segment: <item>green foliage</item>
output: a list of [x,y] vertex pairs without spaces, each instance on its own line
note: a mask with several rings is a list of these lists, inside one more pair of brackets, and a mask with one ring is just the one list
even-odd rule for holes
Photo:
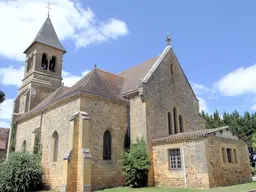
[[128,127],[125,134],[124,145],[124,149],[127,150],[130,148],[130,135]]
[[31,190],[36,190],[41,188],[42,186],[43,170],[40,160],[40,158],[36,155],[25,152],[14,152],[10,154],[9,153],[8,160],[3,163],[0,164],[0,192],[21,192]]
[[11,134],[11,138],[10,143],[9,152],[14,152],[15,150],[16,140],[16,136],[17,128],[16,123],[13,123],[12,126]]
[[244,115],[240,115],[238,111],[235,111],[231,113],[224,112],[223,117],[224,118],[221,118],[218,111],[216,110],[213,115],[209,115],[209,114],[204,112],[204,111],[201,112],[201,116],[206,120],[206,127],[207,129],[220,127],[226,125],[228,125],[235,134],[249,145],[249,147],[253,147],[256,148],[256,137],[255,135],[253,139],[253,135],[256,131],[256,114],[254,113],[250,114],[249,112],[245,112]]
[[142,139],[137,139],[137,143],[130,146],[130,149],[124,152],[124,166],[123,171],[126,178],[126,184],[133,187],[143,187],[147,185],[148,173],[150,166],[150,161],[148,156],[146,144],[144,140]]
[[0,90],[0,103],[2,103],[5,99],[5,93],[4,92]]
[[251,140],[251,144],[254,149],[256,149],[256,133],[254,133]]

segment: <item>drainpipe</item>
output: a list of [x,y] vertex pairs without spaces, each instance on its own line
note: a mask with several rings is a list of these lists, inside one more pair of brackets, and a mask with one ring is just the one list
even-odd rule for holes
[[182,144],[182,161],[183,167],[184,179],[184,183],[186,189],[187,187],[187,178],[186,173],[185,158],[185,154],[184,147]]

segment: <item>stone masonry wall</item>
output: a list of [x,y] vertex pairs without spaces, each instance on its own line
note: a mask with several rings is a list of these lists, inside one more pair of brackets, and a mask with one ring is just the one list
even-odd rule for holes
[[40,122],[41,116],[39,115],[28,120],[18,123],[17,124],[16,141],[15,151],[21,151],[23,142],[26,141],[26,151],[33,152],[34,146],[34,139],[35,137],[33,132],[36,128],[40,126]]
[[140,97],[138,95],[133,97],[130,100],[130,135],[132,142],[136,141],[137,138],[141,138],[142,137],[146,140],[147,140],[146,121],[146,108],[145,103],[142,102]]
[[[218,138],[214,137],[210,137],[206,140],[208,165],[209,173],[209,177],[210,187],[226,186],[236,184],[243,183],[251,181],[251,172],[248,151],[247,147],[244,142],[240,141],[233,141],[229,139]],[[237,164],[233,163],[224,163],[222,155],[222,147],[228,147],[232,148],[237,149],[238,162]]]
[[[176,188],[182,188],[186,187],[193,188],[205,188],[209,187],[206,158],[205,151],[205,144],[203,140],[197,140],[199,141],[193,140],[195,141],[189,141],[182,143],[183,142],[177,143],[172,143],[174,144],[169,143],[155,144],[153,147],[153,152],[154,174],[155,184],[158,186],[162,186]],[[169,169],[169,156],[168,149],[179,148],[181,152],[181,159],[182,165],[181,169],[173,170]],[[186,180],[184,179],[186,174]]]
[[[90,140],[92,159],[92,188],[93,190],[97,189],[121,186],[124,184],[124,178],[122,172],[124,138],[127,125],[127,103],[115,102],[109,99],[105,99],[98,97],[94,96],[88,97],[90,96],[81,98],[81,111],[87,112],[91,119]],[[111,160],[103,160],[103,136],[105,131],[109,130],[111,134],[112,138],[112,155]]]
[[[201,130],[205,128],[201,121],[201,117],[199,115],[198,105],[197,100],[183,72],[181,67],[176,58],[171,48],[158,67],[149,79],[147,83],[143,85],[143,90],[145,97],[147,117],[147,127],[151,138],[156,138],[170,135],[169,134],[168,129],[168,125],[167,114],[169,110],[172,113],[173,106],[177,108],[177,117],[180,113],[183,117],[184,125],[184,132],[189,131]],[[173,63],[173,75],[171,75],[170,66]],[[173,121],[172,122],[172,126],[174,126]]]
[[209,182],[208,171],[206,155],[206,151],[205,140],[191,140],[185,142],[184,145],[185,155],[184,153],[186,167],[187,185],[188,188],[209,188]]
[[[201,118],[199,114],[198,106],[198,102],[182,70],[182,69],[173,52],[171,48],[165,56],[160,64],[153,73],[149,79],[147,83],[142,86],[145,99],[146,109],[146,118],[147,140],[150,141],[155,138],[164,137],[169,135],[168,124],[168,112],[170,112],[173,117],[173,107],[176,107],[177,111],[177,123],[179,128],[179,122],[178,118],[181,113],[183,120],[183,128],[184,132],[204,129],[204,123]],[[151,171],[149,173],[149,183],[153,184],[152,182],[153,174],[152,170],[155,168],[151,167]],[[151,145],[148,141],[148,146],[150,158],[152,158]],[[173,75],[171,75],[171,64],[173,64]],[[174,130],[174,121],[172,116],[172,129]]]
[[[42,153],[42,163],[45,169],[46,173],[46,178],[49,185],[53,188],[59,188],[61,184],[62,178],[63,163],[63,159],[68,149],[68,143],[70,127],[70,121],[71,115],[80,110],[80,98],[72,101],[68,101],[57,107],[53,109],[48,111],[43,115],[41,133],[41,141],[43,146]],[[58,140],[58,155],[56,163],[52,161],[52,151],[51,149],[53,144],[52,141],[52,136],[55,131],[57,131],[59,139]]]

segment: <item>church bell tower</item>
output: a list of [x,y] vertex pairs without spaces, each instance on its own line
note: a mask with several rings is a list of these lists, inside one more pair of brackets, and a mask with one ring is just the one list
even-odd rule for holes
[[66,51],[60,42],[54,28],[49,15],[48,16],[38,33],[32,42],[29,46],[24,52],[26,55],[24,77],[22,81],[22,84],[19,90],[19,95],[15,102],[14,113],[18,114],[22,114],[32,109],[53,92],[62,85],[62,72],[63,56],[66,52]]

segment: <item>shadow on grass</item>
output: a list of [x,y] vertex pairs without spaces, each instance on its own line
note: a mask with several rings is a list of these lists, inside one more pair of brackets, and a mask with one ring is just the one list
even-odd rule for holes
[[256,182],[250,182],[250,183],[235,185],[226,187],[222,187],[209,189],[185,189],[180,188],[176,189],[172,188],[152,187],[144,188],[133,188],[123,187],[108,189],[96,191],[99,192],[249,192],[255,190],[256,192]]

